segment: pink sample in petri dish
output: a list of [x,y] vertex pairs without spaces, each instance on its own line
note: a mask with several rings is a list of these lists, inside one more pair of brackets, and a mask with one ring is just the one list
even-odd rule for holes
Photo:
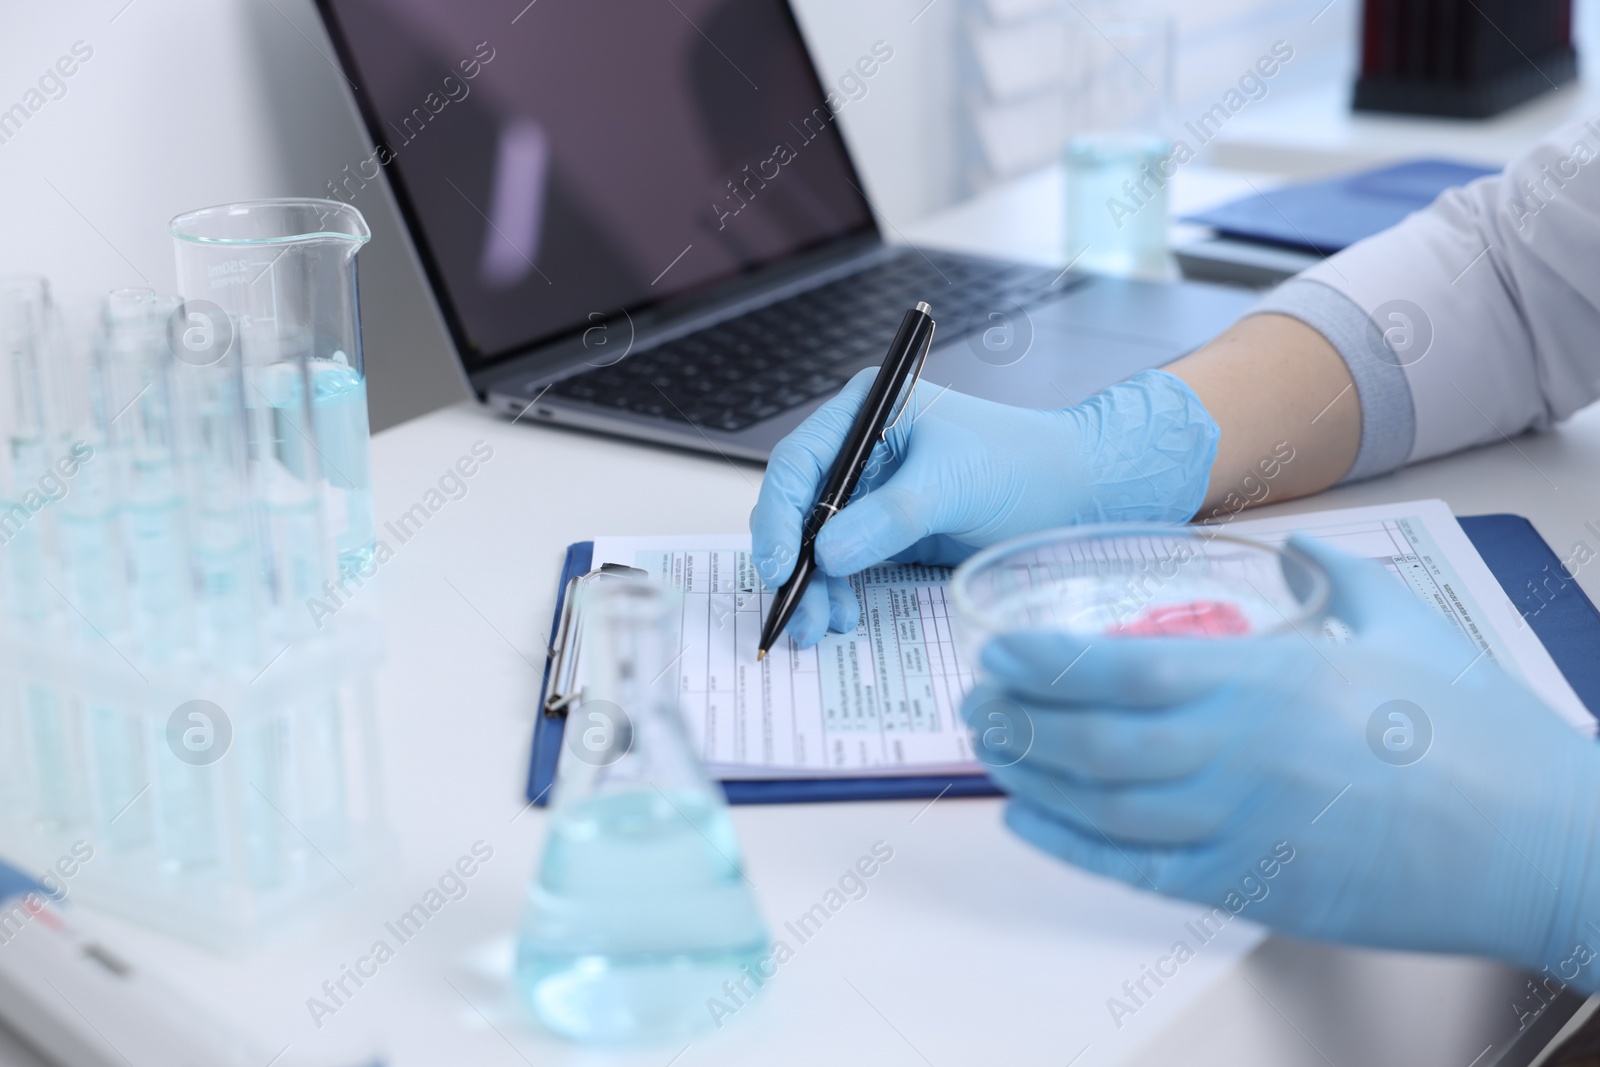
[[1203,599],[1180,603],[1171,603],[1146,607],[1131,621],[1108,629],[1106,633],[1120,636],[1200,636],[1207,637],[1242,636],[1254,632],[1250,620],[1236,604],[1225,601]]

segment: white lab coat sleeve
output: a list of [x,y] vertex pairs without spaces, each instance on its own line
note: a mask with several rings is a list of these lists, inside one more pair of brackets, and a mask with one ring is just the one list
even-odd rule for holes
[[1397,466],[1550,426],[1600,397],[1600,118],[1560,128],[1498,174],[1450,191],[1397,226],[1352,246],[1281,286],[1253,310],[1292,314],[1327,336],[1350,366],[1363,410],[1362,445],[1348,479],[1376,474]]

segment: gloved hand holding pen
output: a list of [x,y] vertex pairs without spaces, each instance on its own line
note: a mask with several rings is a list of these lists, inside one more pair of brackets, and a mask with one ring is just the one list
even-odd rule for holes
[[1219,641],[1141,638],[1081,639],[1040,632],[1012,634],[989,643],[982,658],[989,679],[967,697],[963,713],[978,727],[1001,706],[1031,728],[1025,750],[991,768],[991,776],[1012,795],[1005,821],[1023,838],[1069,862],[1147,889],[1218,907],[1267,859],[1276,874],[1269,893],[1250,905],[1249,918],[1290,934],[1391,948],[1471,953],[1506,960],[1587,991],[1600,985],[1600,854],[1600,752],[1381,569],[1305,538],[1294,543],[1324,566],[1332,580],[1331,612],[1354,630],[1352,642],[1338,646],[1313,633]]
[[[921,383],[860,483],[855,499],[824,526],[816,542],[817,561],[828,582],[811,584],[787,631],[802,646],[814,645],[827,629],[853,630],[860,610],[844,576],[888,559],[953,565],[981,547],[1033,530],[1088,521],[1187,521],[1203,501],[1219,435],[1217,426],[1188,385],[1162,370],[1147,370],[1073,407],[1057,410],[1015,408]],[[876,371],[863,371],[774,449],[750,522],[758,576],[771,589],[789,577],[800,544],[801,526]]]

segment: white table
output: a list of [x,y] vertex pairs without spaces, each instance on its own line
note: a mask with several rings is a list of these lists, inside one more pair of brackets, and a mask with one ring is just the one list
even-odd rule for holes
[[[614,1057],[561,1044],[513,1017],[502,981],[509,937],[545,830],[544,812],[525,809],[521,792],[558,569],[567,543],[600,534],[721,533],[744,526],[760,480],[758,467],[494,419],[472,406],[452,407],[379,434],[373,445],[379,520],[401,514],[480,439],[495,448],[461,500],[449,503],[385,565],[357,601],[384,619],[389,659],[377,683],[391,818],[401,847],[396,870],[363,886],[360,899],[287,941],[244,959],[224,959],[101,915],[88,917],[131,957],[157,968],[216,1010],[244,1019],[271,1040],[325,1053],[383,1047],[392,1065],[668,1063],[678,1048]],[[675,1064],[880,1064],[1323,1063],[1468,1064],[1483,1051],[1487,1015],[1507,1012],[1513,980],[1504,970],[1477,962],[1355,952],[1270,940],[1240,965],[1198,958],[1182,974],[1205,992],[1182,1005],[1156,997],[1111,1044],[1083,1039],[1106,1029],[1104,1000],[1129,973],[1106,972],[1101,995],[1067,1000],[1058,991],[1106,961],[1159,954],[1193,906],[1150,902],[1138,922],[1101,920],[1131,891],[1092,879],[1029,850],[1000,828],[998,800],[741,807],[734,816],[761,904],[774,928],[805,909],[878,839],[896,850],[865,898],[848,906],[725,1031],[695,1041]],[[1563,553],[1579,538],[1600,549],[1586,522],[1600,522],[1600,412],[1588,411],[1553,433],[1446,459],[1290,506],[1302,509],[1440,495],[1460,513],[1520,511]],[[464,900],[453,904],[322,1029],[312,1030],[305,1002],[478,839],[495,848]],[[1048,212],[1049,181],[1036,179],[951,214],[951,241],[959,244],[975,210],[1023,220]],[[1049,250],[1015,241],[990,248],[1049,259]],[[1595,568],[1577,575],[1591,596],[1600,596]],[[0,1063],[29,1062],[0,1044]]]

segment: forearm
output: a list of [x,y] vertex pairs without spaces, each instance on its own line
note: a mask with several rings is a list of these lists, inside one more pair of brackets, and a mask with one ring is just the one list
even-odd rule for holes
[[1209,344],[1165,368],[1190,386],[1221,429],[1218,453],[1198,518],[1209,517],[1217,508],[1230,512],[1245,506],[1306,495],[1329,487],[1351,470],[1361,444],[1362,410],[1350,370],[1332,344],[1319,332],[1297,319],[1275,313],[1246,317]]

